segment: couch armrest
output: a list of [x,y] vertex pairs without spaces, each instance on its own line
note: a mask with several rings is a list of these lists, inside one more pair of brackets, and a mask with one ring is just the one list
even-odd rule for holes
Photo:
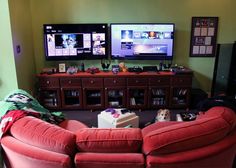
[[35,168],[43,168],[41,167],[53,168],[57,167],[58,168],[70,168],[72,167],[72,163],[70,158],[69,155],[62,154],[42,149],[24,143],[18,140],[11,136],[6,136],[1,139],[1,144],[4,152],[4,156],[5,162],[7,167],[19,167],[30,168],[34,167]]
[[76,137],[75,134],[60,127],[56,125],[52,124],[49,123],[37,118],[30,116],[26,116],[16,121],[12,126],[10,130],[11,135],[15,138],[23,142],[36,147],[60,153],[67,154],[72,156],[75,154],[76,150],[76,146],[75,141]]
[[155,153],[162,154],[174,153],[188,150],[195,149],[215,143],[226,137],[230,132],[230,125],[220,116],[213,117],[208,117],[193,121],[189,122],[182,122],[179,124],[172,125],[158,129],[152,131],[143,137],[143,151],[146,155]]
[[222,140],[210,145],[195,149],[180,152],[168,154],[163,155],[163,154],[158,155],[160,154],[148,155],[147,158],[147,167],[151,167],[151,165],[158,165],[158,167],[168,167],[167,164],[170,167],[191,167],[192,164],[196,167],[203,167],[207,165],[209,166],[207,167],[232,167],[232,165],[236,152],[236,128],[231,134],[227,136],[223,139]]

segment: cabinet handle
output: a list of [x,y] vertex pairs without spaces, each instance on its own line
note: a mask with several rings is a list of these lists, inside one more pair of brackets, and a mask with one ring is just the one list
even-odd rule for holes
[[92,84],[95,82],[92,80],[89,82]]
[[50,84],[50,81],[46,81],[47,84]]

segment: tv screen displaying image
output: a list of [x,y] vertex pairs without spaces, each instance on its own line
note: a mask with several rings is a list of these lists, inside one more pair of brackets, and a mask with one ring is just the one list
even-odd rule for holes
[[108,28],[107,24],[44,24],[44,46],[46,58],[48,60],[68,60],[89,59],[102,59],[108,57]]
[[174,30],[175,26],[171,23],[149,23],[141,24],[143,23],[136,24],[132,24],[122,23],[124,24],[113,23],[111,26],[111,55],[113,59],[132,59],[155,60],[165,60],[163,59],[169,60],[173,59],[174,41]]

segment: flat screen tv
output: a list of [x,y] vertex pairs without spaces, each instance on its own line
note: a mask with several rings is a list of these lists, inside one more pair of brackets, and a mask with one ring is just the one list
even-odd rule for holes
[[43,25],[44,35],[44,45],[46,60],[68,60],[91,59],[102,59],[108,57],[108,24],[99,23],[97,24],[47,24]]
[[150,60],[173,60],[174,42],[174,37],[175,25],[172,23],[141,23],[135,24],[121,23],[123,24],[117,23],[113,23],[110,25],[111,33],[111,57],[114,59],[127,59]]

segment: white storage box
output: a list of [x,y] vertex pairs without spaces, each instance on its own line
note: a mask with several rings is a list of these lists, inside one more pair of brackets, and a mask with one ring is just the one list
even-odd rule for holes
[[110,112],[103,111],[99,114],[98,115],[98,128],[118,128],[127,127],[138,128],[139,126],[139,116],[138,116],[133,112],[127,112],[123,114],[121,113],[121,109],[113,109],[117,112],[114,114],[113,114]]

